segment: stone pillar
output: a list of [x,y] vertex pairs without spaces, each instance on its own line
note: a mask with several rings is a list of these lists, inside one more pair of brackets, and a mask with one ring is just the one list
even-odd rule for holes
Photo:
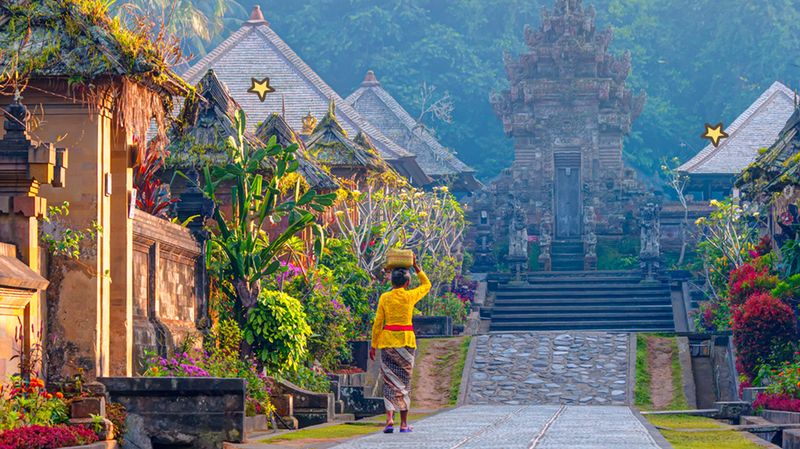
[[109,339],[110,376],[132,376],[134,367],[133,346],[133,221],[129,215],[131,203],[134,199],[131,152],[136,149],[128,142],[124,133],[112,131],[113,148],[111,155],[110,173],[111,179],[110,212],[111,234],[113,238],[110,242],[110,276],[112,281],[110,287]]
[[45,105],[39,112],[45,119],[35,132],[38,138],[56,141],[72,149],[70,156],[70,168],[66,181],[70,188],[56,189],[50,186],[42,186],[40,194],[51,204],[69,203],[68,227],[75,229],[86,229],[95,221],[103,231],[96,241],[85,241],[78,261],[59,257],[51,258],[48,276],[51,284],[47,291],[48,380],[55,381],[71,376],[82,370],[89,381],[96,376],[109,374],[110,360],[109,350],[111,270],[111,242],[114,238],[111,222],[111,199],[113,192],[113,178],[111,174],[111,147],[116,144],[111,131],[120,128],[111,111],[111,98],[99,97],[97,103],[90,105],[45,92],[65,92],[67,87],[52,83],[42,90],[28,90],[28,103]]
[[39,237],[38,221],[47,211],[47,201],[39,196],[40,185],[51,184],[58,187],[63,186],[64,173],[67,163],[66,149],[56,149],[52,143],[42,143],[32,139],[27,133],[28,111],[20,102],[19,93],[4,112],[4,134],[0,144],[0,242],[13,244],[15,248],[5,250],[2,256],[11,259],[6,262],[5,268],[10,268],[9,264],[18,263],[15,259],[18,253],[22,263],[28,267],[17,267],[7,273],[5,278],[23,275],[36,281],[28,287],[25,282],[0,288],[0,347],[4,349],[0,353],[0,378],[10,371],[8,353],[13,342],[7,340],[14,334],[10,329],[18,327],[21,320],[24,337],[23,357],[30,352],[31,346],[42,327],[43,315],[37,292],[48,284],[40,275]]

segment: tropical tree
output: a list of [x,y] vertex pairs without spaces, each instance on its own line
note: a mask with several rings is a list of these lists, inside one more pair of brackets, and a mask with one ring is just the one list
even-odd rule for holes
[[436,294],[458,274],[461,262],[460,255],[464,231],[466,224],[463,210],[446,187],[439,187],[430,192],[409,188],[394,189],[370,182],[364,192],[353,192],[355,201],[345,202],[355,213],[342,210],[336,213],[339,230],[349,242],[361,268],[372,275],[375,280],[380,280],[387,251],[392,248],[402,247],[413,250],[423,265],[433,284],[432,291]]
[[687,174],[677,171],[680,164],[679,158],[675,157],[670,162],[663,158],[661,168],[663,174],[669,187],[673,189],[679,202],[682,206],[683,216],[681,223],[681,248],[679,257],[676,263],[679,266],[684,263],[685,256],[688,243],[689,213],[688,201],[685,195],[685,191],[689,178]]
[[207,45],[213,42],[224,34],[226,27],[231,26],[229,15],[243,15],[243,10],[237,1],[230,0],[206,0],[202,1],[182,0],[130,0],[120,5],[119,13],[126,11],[152,18],[163,27],[167,34],[177,37],[182,42],[182,46],[191,53],[203,55],[207,52]]
[[[235,317],[244,328],[248,313],[257,304],[262,288],[262,279],[276,272],[280,265],[279,258],[290,240],[303,229],[311,228],[316,236],[314,247],[317,253],[321,253],[324,243],[324,231],[315,221],[314,211],[320,212],[332,205],[335,195],[318,195],[313,189],[301,194],[301,179],[297,178],[293,194],[285,195],[281,193],[282,181],[297,171],[299,165],[294,156],[298,148],[296,144],[285,148],[277,144],[274,136],[264,147],[255,147],[245,137],[245,114],[239,110],[236,121],[237,134],[228,139],[229,161],[224,164],[204,166],[205,194],[217,204],[214,215],[218,231],[208,241],[207,262],[221,293],[231,301]],[[286,225],[269,236],[264,229],[268,223]],[[230,189],[230,200],[223,202],[219,197],[222,189]],[[268,179],[263,175],[269,172]]]
[[718,299],[722,298],[727,290],[728,274],[731,270],[741,267],[750,257],[749,251],[754,248],[758,241],[762,224],[759,211],[752,205],[744,207],[728,199],[724,201],[712,200],[711,205],[716,209],[707,216],[699,218],[695,223],[698,227],[699,241],[697,248],[702,261],[709,289],[712,296]]

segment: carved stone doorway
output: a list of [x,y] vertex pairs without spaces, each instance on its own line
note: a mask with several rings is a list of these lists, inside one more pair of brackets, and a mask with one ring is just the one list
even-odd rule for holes
[[556,231],[556,238],[563,240],[577,239],[581,237],[582,221],[581,183],[581,154],[577,152],[561,152],[554,154],[555,169],[554,196],[554,203]]

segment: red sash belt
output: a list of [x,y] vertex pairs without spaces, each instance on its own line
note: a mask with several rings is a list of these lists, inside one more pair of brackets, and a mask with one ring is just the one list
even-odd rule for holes
[[413,325],[387,325],[389,324],[385,325],[383,329],[389,331],[413,331],[414,330]]

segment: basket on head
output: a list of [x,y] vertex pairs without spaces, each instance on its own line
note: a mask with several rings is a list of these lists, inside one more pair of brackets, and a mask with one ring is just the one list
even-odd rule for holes
[[387,251],[386,258],[386,269],[403,268],[409,268],[413,266],[414,258],[414,253],[410,250],[392,248]]

